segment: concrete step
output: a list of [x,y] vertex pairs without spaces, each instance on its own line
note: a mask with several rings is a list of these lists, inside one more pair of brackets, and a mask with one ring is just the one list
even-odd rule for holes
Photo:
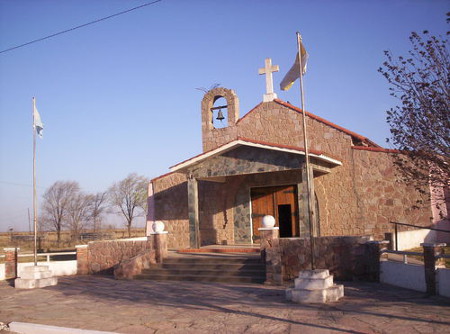
[[227,256],[211,256],[211,257],[192,255],[187,255],[185,256],[169,257],[163,260],[165,264],[195,264],[200,263],[205,264],[209,263],[216,264],[214,263],[229,264],[255,264],[262,263],[259,256],[235,256],[231,257]]
[[177,280],[209,282],[229,282],[252,283],[263,283],[265,280],[265,264],[260,261],[260,257],[255,255],[211,256],[199,255],[179,255],[166,258],[163,264],[154,265],[150,268],[145,270],[139,275],[135,276],[135,279],[164,280]]
[[207,275],[207,276],[219,274],[229,276],[265,276],[265,269],[260,269],[226,270],[211,269],[205,268],[187,268],[181,269],[176,267],[172,268],[160,268],[155,267],[151,268],[142,270],[142,274],[151,274],[156,273],[160,275],[171,275],[169,274],[178,275]]
[[169,280],[172,281],[186,281],[209,282],[216,282],[239,283],[263,283],[265,280],[265,275],[261,276],[257,275],[245,276],[237,276],[221,275],[220,273],[216,273],[208,275],[192,274],[188,274],[184,273],[179,275],[171,273],[167,274],[160,274],[155,272],[153,273],[143,273],[134,277],[136,279],[154,280],[163,281]]
[[261,270],[265,271],[265,265],[258,263],[219,263],[164,263],[160,265],[154,266],[154,268],[169,269],[177,269],[184,270],[201,269],[211,270],[226,271],[249,270]]

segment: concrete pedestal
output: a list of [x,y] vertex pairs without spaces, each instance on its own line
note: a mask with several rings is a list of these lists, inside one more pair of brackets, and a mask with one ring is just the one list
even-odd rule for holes
[[344,289],[343,285],[337,285],[333,283],[333,276],[329,274],[329,271],[325,269],[318,269],[314,270],[310,270],[300,271],[299,276],[295,281],[295,287],[286,289],[286,299],[298,303],[326,303],[338,301],[342,297],[344,296]]
[[20,278],[15,279],[14,283],[16,288],[25,289],[42,288],[48,286],[57,285],[57,278],[53,276],[51,271],[50,271],[48,266],[38,265],[40,266],[27,266],[22,270]]

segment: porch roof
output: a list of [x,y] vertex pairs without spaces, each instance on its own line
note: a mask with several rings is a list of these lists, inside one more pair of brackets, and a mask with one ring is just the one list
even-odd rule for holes
[[[305,149],[300,147],[290,146],[258,141],[246,138],[238,137],[238,138],[217,148],[207,152],[203,153],[170,167],[171,172],[177,172],[202,162],[208,159],[222,154],[242,146],[260,148],[269,150],[290,153],[305,156]],[[334,167],[342,165],[342,162],[338,160],[323,154],[322,152],[314,150],[309,150],[309,157],[328,163]]]

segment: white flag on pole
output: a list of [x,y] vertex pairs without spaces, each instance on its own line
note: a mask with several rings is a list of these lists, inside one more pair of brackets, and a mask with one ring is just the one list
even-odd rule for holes
[[33,126],[37,134],[40,138],[43,138],[43,131],[44,127],[39,113],[34,103],[33,108]]
[[[281,90],[289,90],[293,84],[300,76],[299,56],[298,51],[297,53],[294,64],[292,66],[281,82],[280,85]],[[301,44],[301,62],[302,74],[303,76],[306,72],[307,62],[309,56],[302,42]]]

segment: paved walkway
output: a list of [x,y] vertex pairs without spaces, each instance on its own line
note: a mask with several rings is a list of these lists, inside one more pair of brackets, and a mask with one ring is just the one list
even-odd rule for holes
[[250,284],[239,285],[211,283],[132,281],[118,281],[109,277],[93,276],[61,277],[57,286],[33,290],[17,290],[4,281],[0,282],[0,322],[17,321],[86,329],[110,331],[123,333],[311,333],[450,333],[450,299],[428,297],[420,293],[373,283],[345,283],[345,297],[337,303],[329,305],[300,305],[285,301],[284,288]]

